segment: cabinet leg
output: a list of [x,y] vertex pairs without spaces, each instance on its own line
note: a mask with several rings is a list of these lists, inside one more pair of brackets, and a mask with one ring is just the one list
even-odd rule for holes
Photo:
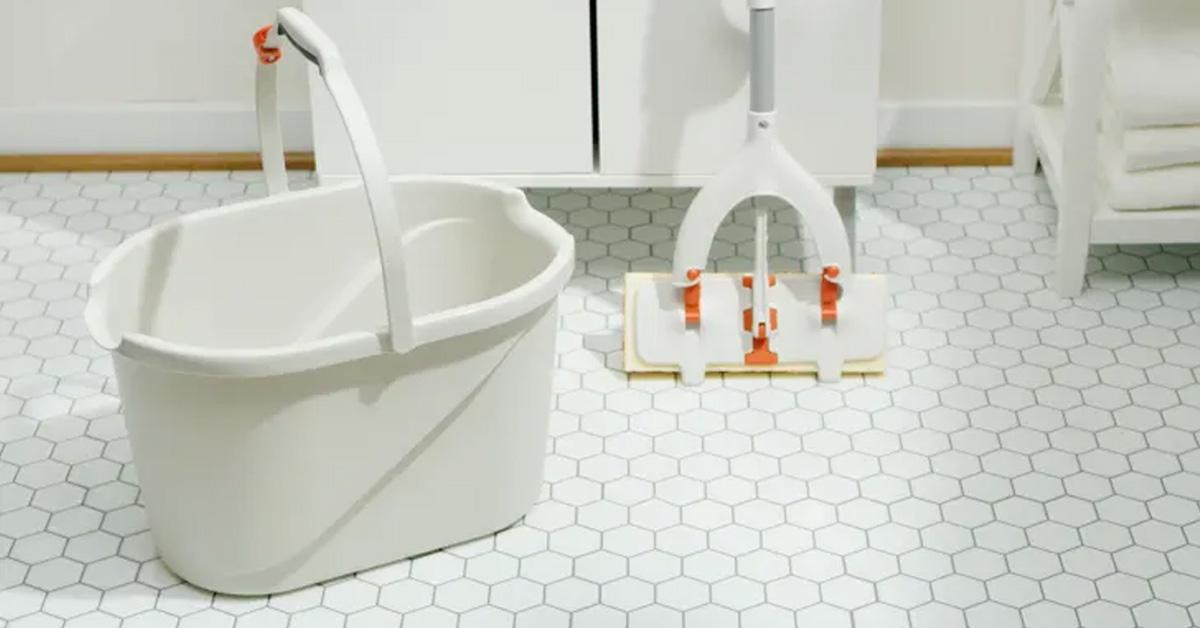
[[1014,139],[1013,152],[1013,169],[1016,174],[1026,175],[1035,173],[1038,165],[1038,154],[1031,135],[1025,129],[1026,121],[1022,115],[1017,122],[1019,129]]
[[[834,201],[844,225],[851,251],[851,264],[856,265],[858,250],[858,245],[856,237],[856,222],[857,218],[856,187],[835,187],[834,192]],[[853,272],[853,267],[848,271]]]

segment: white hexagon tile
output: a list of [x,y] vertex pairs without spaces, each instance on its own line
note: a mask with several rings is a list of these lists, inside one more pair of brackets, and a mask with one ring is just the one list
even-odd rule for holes
[[[673,238],[691,190],[531,190],[530,198],[578,238],[578,270],[561,301],[557,390],[542,498],[523,522],[494,536],[295,592],[263,598],[216,596],[181,582],[158,559],[145,519],[108,357],[88,339],[80,319],[89,271],[122,237],[171,216],[263,193],[257,173],[4,174],[0,182],[0,601],[0,623],[24,626],[561,627],[791,626],[1180,627],[1200,623],[1200,325],[1200,247],[1096,247],[1083,298],[1060,300],[1048,287],[1054,249],[1054,210],[1043,180],[998,169],[885,170],[860,197],[860,268],[889,274],[894,299],[887,375],[825,386],[797,377],[716,377],[692,390],[660,378],[628,379],[621,371],[621,277],[626,271],[667,269]],[[739,210],[712,247],[717,269],[747,269],[753,215]],[[776,268],[793,267],[808,250],[791,212],[776,212],[771,244]]]

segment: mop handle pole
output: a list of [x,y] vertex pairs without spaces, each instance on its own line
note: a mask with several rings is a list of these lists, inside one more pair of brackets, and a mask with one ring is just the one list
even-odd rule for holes
[[750,73],[751,111],[758,113],[767,113],[775,110],[775,4],[773,0],[749,0],[750,14]]

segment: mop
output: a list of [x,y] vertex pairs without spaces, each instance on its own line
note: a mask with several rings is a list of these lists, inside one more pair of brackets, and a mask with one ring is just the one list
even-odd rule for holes
[[[685,215],[677,237],[671,274],[627,273],[625,289],[625,365],[628,372],[678,372],[685,385],[700,385],[708,372],[775,372],[816,373],[821,381],[839,381],[844,373],[881,373],[886,343],[886,317],[889,301],[885,276],[853,273],[851,243],[831,195],[785,150],[775,130],[775,0],[749,0],[751,55],[749,138],[733,161],[700,190]],[[767,263],[769,211],[759,207],[755,216],[755,252],[751,274],[706,272],[708,256],[718,227],[739,202],[757,196],[779,197],[796,210],[815,242],[821,263],[820,273],[772,274]]]

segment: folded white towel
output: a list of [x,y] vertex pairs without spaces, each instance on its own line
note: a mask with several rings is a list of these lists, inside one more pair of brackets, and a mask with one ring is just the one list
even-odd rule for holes
[[1110,101],[1106,101],[1103,112],[1102,127],[1105,140],[1123,170],[1134,171],[1200,163],[1200,125],[1149,127],[1128,129],[1123,123],[1120,115]]
[[1200,206],[1200,165],[1188,165],[1133,172],[1126,171],[1121,165],[1120,156],[1105,141],[1101,141],[1101,153],[1104,173],[1102,186],[1105,200],[1114,210],[1152,210]]
[[1109,50],[1109,64],[1114,81],[1113,91],[1126,128],[1170,125],[1200,125],[1200,0],[1124,0],[1119,4],[1117,24]]

